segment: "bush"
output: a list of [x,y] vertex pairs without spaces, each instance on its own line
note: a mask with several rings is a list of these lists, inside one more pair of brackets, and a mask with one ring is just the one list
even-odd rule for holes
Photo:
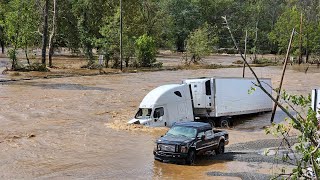
[[145,34],[141,36],[135,41],[136,48],[136,52],[135,50],[138,65],[141,67],[153,67],[154,63],[156,63],[156,49],[155,42],[152,37],[149,36]]

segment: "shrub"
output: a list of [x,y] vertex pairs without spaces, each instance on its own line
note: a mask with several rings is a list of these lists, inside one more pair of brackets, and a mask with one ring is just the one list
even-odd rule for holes
[[154,63],[156,63],[156,49],[155,42],[152,37],[149,36],[145,34],[141,36],[135,41],[136,48],[136,52],[135,50],[138,65],[141,67],[153,67]]

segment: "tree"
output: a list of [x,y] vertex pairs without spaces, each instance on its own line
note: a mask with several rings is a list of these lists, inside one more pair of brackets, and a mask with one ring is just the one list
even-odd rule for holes
[[168,14],[171,21],[172,22],[168,25],[171,25],[170,29],[172,33],[177,51],[184,51],[185,49],[185,41],[189,34],[191,32],[202,24],[199,9],[197,5],[190,0],[170,0],[166,2],[164,6],[167,14]]
[[81,46],[88,60],[88,66],[94,64],[94,56],[92,51],[95,47],[96,39],[101,38],[100,30],[103,25],[101,22],[104,17],[111,11],[109,8],[110,3],[103,0],[89,1],[91,0],[72,0],[72,11],[76,19],[77,25],[76,27],[78,31]]
[[196,63],[198,63],[201,58],[203,58],[203,56],[209,55],[213,48],[213,45],[217,44],[218,40],[218,38],[214,35],[210,34],[209,29],[210,29],[208,24],[206,22],[203,26],[197,29],[193,32],[189,34],[187,41],[187,51],[191,56],[190,62],[187,63],[188,65],[191,62]]
[[[279,18],[274,28],[269,35],[270,38],[273,42],[278,44],[279,48],[279,52],[285,52],[288,40],[290,35],[289,31],[294,28],[297,29],[301,29],[299,28],[300,24],[300,13],[295,5],[293,7],[286,10]],[[297,50],[298,46],[298,41],[294,39],[293,43],[292,44],[292,48],[293,50]]]
[[136,45],[136,57],[138,61],[138,64],[142,67],[152,67],[156,61],[156,57],[155,59],[156,53],[156,49],[155,42],[152,37],[148,36],[145,34],[144,34],[137,39],[135,43]]
[[52,57],[54,53],[54,39],[56,32],[56,28],[57,28],[56,26],[57,22],[56,24],[57,14],[57,3],[56,1],[58,0],[53,0],[53,9],[52,24],[52,28],[51,33],[49,39],[49,67],[52,67]]
[[48,33],[48,16],[49,4],[49,0],[45,0],[45,3],[43,8],[43,12],[42,19],[43,17],[43,22],[42,26],[43,24],[42,41],[42,63],[45,67],[46,63],[46,53]]
[[33,46],[38,44],[38,36],[37,29],[39,22],[39,16],[36,9],[36,2],[37,1],[33,0],[29,2],[16,0],[14,0],[9,2],[8,7],[8,11],[5,16],[5,30],[8,41],[14,48],[10,51],[10,56],[12,60],[12,69],[14,70],[18,68],[18,64],[16,54],[17,54],[16,50],[19,48],[23,48],[25,51],[26,58],[29,64],[28,53],[28,47]]

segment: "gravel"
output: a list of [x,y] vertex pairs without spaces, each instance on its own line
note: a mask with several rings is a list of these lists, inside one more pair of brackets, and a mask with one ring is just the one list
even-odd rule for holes
[[[243,143],[235,144],[226,147],[226,153],[209,157],[215,160],[231,161],[252,162],[256,162],[261,163],[263,162],[277,164],[288,164],[281,160],[281,155],[276,156],[274,155],[263,155],[263,150],[267,148],[278,148],[281,143],[281,139],[267,139],[263,140],[260,140]],[[273,177],[270,175],[258,173],[240,172],[230,173],[213,171],[206,174],[209,176],[228,176],[237,177],[243,179],[255,179],[259,180],[264,179],[270,179]],[[289,140],[292,145],[297,142],[297,138],[292,138]]]

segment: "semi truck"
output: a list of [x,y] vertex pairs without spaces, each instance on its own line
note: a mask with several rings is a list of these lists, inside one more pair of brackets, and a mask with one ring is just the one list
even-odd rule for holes
[[[140,124],[157,127],[160,126],[171,126],[178,122],[197,121],[210,123],[212,126],[219,125],[223,127],[225,126],[229,126],[233,116],[271,111],[272,109],[272,100],[259,88],[255,88],[255,79],[251,78],[235,78],[216,77],[212,78],[207,78],[187,79],[182,81],[182,84],[178,84],[164,85],[156,88],[147,94],[142,101],[134,118],[127,123],[133,124]],[[271,94],[272,90],[271,79],[264,78],[260,80],[264,88]]]

